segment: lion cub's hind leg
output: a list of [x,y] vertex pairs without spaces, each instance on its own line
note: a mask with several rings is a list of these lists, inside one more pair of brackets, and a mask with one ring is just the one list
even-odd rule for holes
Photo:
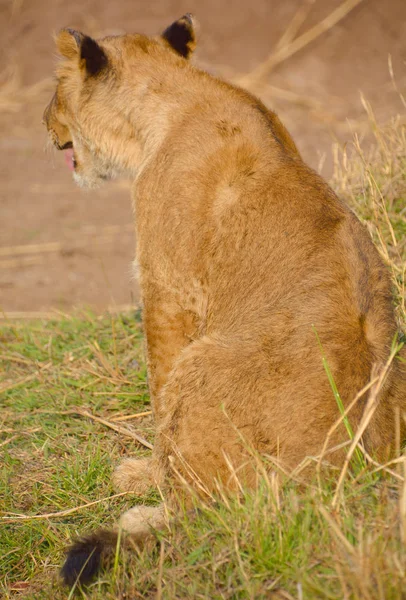
[[161,470],[157,464],[153,457],[139,459],[129,458],[124,460],[115,470],[113,474],[113,482],[116,489],[121,492],[133,492],[140,495],[144,495],[152,488],[159,486],[162,479]]
[[251,402],[247,405],[246,398],[254,398],[260,394],[257,384],[257,377],[261,378],[263,366],[257,352],[244,354],[244,348],[231,348],[206,336],[190,345],[176,364],[164,389],[163,398],[168,413],[158,428],[154,449],[166,474],[164,492],[171,504],[174,491],[179,492],[178,484],[182,478],[205,495],[204,488],[209,494],[217,489],[216,480],[220,481],[230,490],[238,489],[235,471],[237,468],[239,482],[250,486],[255,485],[256,473],[250,458],[250,449],[254,448],[260,415],[256,406],[261,407],[261,398],[257,403]]

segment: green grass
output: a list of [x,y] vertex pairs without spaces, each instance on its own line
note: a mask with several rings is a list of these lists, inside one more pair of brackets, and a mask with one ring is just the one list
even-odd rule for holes
[[[0,593],[6,598],[16,597],[53,599],[68,598],[68,591],[61,588],[57,575],[65,547],[73,535],[113,523],[124,509],[139,500],[129,496],[107,499],[115,493],[111,486],[111,469],[126,453],[145,455],[148,451],[100,423],[68,411],[83,407],[112,423],[116,417],[148,410],[140,324],[134,316],[96,317],[90,314],[65,320],[22,324],[5,323],[0,329],[0,339],[6,343],[7,353],[1,355],[2,388],[1,482],[2,516],[51,514],[105,498],[103,502],[67,515],[3,522],[0,526]],[[369,470],[358,476],[358,482],[349,474],[338,510],[330,509],[335,484],[328,483],[304,487],[295,482],[281,483],[277,476],[264,478],[259,490],[237,497],[220,499],[216,506],[203,505],[194,517],[183,515],[170,531],[160,534],[157,546],[137,554],[119,553],[114,571],[104,574],[82,597],[96,599],[131,598],[155,598],[159,588],[163,598],[365,598],[404,599],[405,547],[406,522],[402,521],[401,481],[385,472],[371,479]],[[129,422],[145,437],[153,442],[153,426],[149,416]],[[143,500],[153,504],[157,499],[151,496]],[[101,349],[95,351],[95,339]]]
[[[64,320],[32,323],[6,323],[0,326],[0,343],[5,352],[0,354],[1,452],[0,507],[3,516],[12,513],[30,515],[61,511],[112,495],[111,472],[113,466],[121,457],[134,450],[133,441],[80,414],[70,414],[78,407],[84,407],[109,421],[118,416],[148,411],[149,407],[139,319],[132,315],[119,318],[98,317],[88,314]],[[111,522],[129,502],[119,497],[61,519],[31,520],[0,525],[0,596],[15,585],[24,587],[23,582],[36,579],[41,564],[49,576],[62,559],[61,550],[74,532],[96,527],[106,520]],[[148,415],[138,426],[146,438],[153,440],[153,425]]]
[[[66,546],[74,535],[113,524],[122,512],[137,502],[153,504],[160,499],[154,494],[140,500],[130,495],[114,497],[110,473],[122,457],[130,455],[147,456],[149,450],[82,412],[135,431],[153,444],[154,426],[150,415],[118,422],[114,419],[150,410],[139,313],[114,316],[85,313],[51,321],[0,322],[0,466],[0,598],[59,600],[73,596],[60,585],[58,573]],[[337,482],[315,477],[310,485],[272,475],[262,478],[259,490],[232,497],[220,497],[215,505],[200,505],[196,514],[181,514],[168,531],[157,534],[156,544],[137,553],[119,551],[111,569],[86,591],[77,590],[78,597],[94,600],[153,598],[267,599],[406,600],[406,468],[404,460],[381,470],[373,465],[347,472],[338,500],[334,501]],[[385,130],[376,130],[377,142],[369,157],[362,156],[358,148],[353,158],[338,163],[334,185],[366,223],[393,275],[399,325],[405,325],[404,269],[406,257],[406,157],[405,128],[396,123]]]

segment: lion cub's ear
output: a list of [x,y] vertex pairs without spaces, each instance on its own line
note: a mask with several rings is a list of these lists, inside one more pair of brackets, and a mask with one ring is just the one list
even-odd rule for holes
[[61,55],[62,56],[69,59],[72,59],[78,56],[79,52],[80,46],[85,35],[81,33],[72,29],[67,28],[61,30],[55,37],[55,42],[58,50]]
[[101,47],[92,38],[72,29],[64,29],[56,36],[56,44],[60,54],[66,58],[73,59],[77,58],[81,67],[84,68],[89,75],[96,75],[107,66],[107,56]]
[[163,32],[162,37],[165,42],[176,52],[185,58],[189,58],[196,46],[196,24],[193,16],[189,13],[187,13],[178,20],[173,23]]

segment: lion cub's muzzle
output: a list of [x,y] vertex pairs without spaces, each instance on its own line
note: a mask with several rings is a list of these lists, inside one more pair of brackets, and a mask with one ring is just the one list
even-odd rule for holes
[[63,150],[72,149],[73,145],[68,127],[61,123],[56,116],[57,112],[57,105],[56,94],[54,94],[53,98],[45,109],[43,116],[42,123],[46,126],[52,142],[58,150]]

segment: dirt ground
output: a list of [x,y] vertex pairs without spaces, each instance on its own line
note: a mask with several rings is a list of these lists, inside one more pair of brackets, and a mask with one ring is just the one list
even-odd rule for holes
[[[114,182],[97,191],[83,192],[76,187],[60,153],[46,151],[46,133],[41,123],[43,109],[53,93],[52,73],[55,57],[52,33],[67,25],[97,36],[126,32],[158,33],[172,21],[186,12],[193,12],[200,23],[200,41],[195,62],[210,71],[229,78],[236,78],[252,73],[242,81],[276,111],[293,135],[305,159],[328,178],[332,169],[331,147],[333,139],[344,145],[357,132],[362,138],[365,128],[365,112],[360,99],[360,90],[372,104],[379,122],[404,110],[400,96],[394,89],[388,66],[390,54],[398,88],[406,88],[406,2],[402,0],[362,0],[337,24],[278,64],[258,81],[253,81],[252,72],[279,48],[292,48],[289,33],[300,36],[341,6],[348,9],[354,0],[288,0],[164,0],[158,1],[120,0],[0,0],[0,54],[3,58],[0,70],[0,310],[10,314],[20,311],[47,311],[54,308],[66,311],[75,306],[91,306],[99,310],[109,306],[122,306],[137,300],[137,289],[131,278],[131,263],[135,247],[128,183]],[[295,23],[301,26],[295,33]]]

